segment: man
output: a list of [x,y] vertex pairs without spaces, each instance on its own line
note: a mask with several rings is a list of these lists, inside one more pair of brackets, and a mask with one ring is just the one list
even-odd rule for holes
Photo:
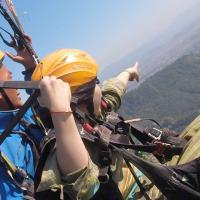
[[[35,147],[33,140],[31,138],[31,134],[26,136],[26,127],[22,123],[18,123],[11,133],[0,146],[1,157],[0,168],[0,174],[1,172],[0,180],[1,184],[0,189],[0,199],[23,199],[24,195],[27,195],[27,191],[33,192],[32,188],[33,184],[34,171],[35,163],[36,156],[31,148]],[[13,89],[6,89],[0,92],[0,132],[2,133],[9,124],[17,112],[16,108],[17,109],[21,107],[22,103],[17,90]],[[6,67],[3,63],[4,56],[3,52],[0,52],[0,61],[1,59],[0,68],[0,80],[7,81],[12,80],[12,74]],[[35,123],[31,119],[31,114],[30,109],[23,117],[29,123]],[[26,177],[29,183],[30,183],[30,187],[25,187]],[[27,175],[24,177],[20,175],[19,170],[21,170]],[[5,98],[5,94],[12,104],[8,104]],[[37,133],[42,135],[42,132]],[[10,108],[11,105],[13,109]]]
[[[57,146],[56,153],[56,157],[59,163],[60,173],[65,174],[81,168],[85,168],[88,164],[88,154],[82,141],[79,135],[79,133],[72,115],[70,106],[71,96],[71,92],[68,84],[53,77],[46,77],[41,81],[40,88],[41,94],[40,101],[42,105],[48,108],[51,114],[52,120],[54,126]],[[28,191],[28,195],[34,195],[33,182],[33,178],[35,174],[36,159],[34,153],[34,142],[29,137],[29,132],[20,122],[10,135],[3,143],[0,147],[2,156],[1,169],[1,189],[0,191],[1,199],[25,199]],[[5,99],[2,94],[0,99],[1,119],[1,133],[13,118],[16,113],[15,109],[10,111]],[[11,89],[13,90],[4,90],[14,107],[17,108],[22,106],[17,90]],[[1,67],[0,72],[1,76],[1,80],[12,80],[11,74],[7,68],[1,63]],[[30,120],[32,113],[28,112],[24,118]],[[25,177],[16,177],[22,174],[18,173],[18,171],[23,171],[22,175],[26,174]],[[76,147],[76,151],[72,151],[72,146]],[[68,129],[70,133],[66,134],[66,126]],[[68,159],[67,166],[65,157]],[[28,121],[29,125],[33,121]],[[25,185],[30,185],[30,187],[25,187]],[[1,61],[4,56],[1,52],[2,57]],[[72,144],[69,150],[69,144]],[[76,138],[76,140],[72,140],[72,138]],[[11,166],[9,170],[7,166]],[[16,169],[16,173],[12,172]],[[38,131],[38,134],[43,134]]]
[[[77,106],[81,111],[99,116],[102,112],[101,103],[102,93],[104,98],[111,111],[112,110],[117,110],[121,103],[121,99],[126,89],[129,80],[139,79],[138,68],[137,64],[133,67],[129,68],[123,72],[119,74],[116,78],[108,80],[103,86],[101,91],[100,87],[95,82],[97,74],[97,66],[93,58],[83,51],[71,49],[63,49],[46,56],[36,68],[32,76],[32,80],[40,80],[42,77],[47,76],[54,75],[69,83],[70,85],[73,96],[78,98],[78,104]],[[64,161],[63,156],[67,154],[68,149],[61,158],[57,157],[57,166],[53,163],[51,155],[47,160],[43,170],[41,183],[38,188],[38,192],[42,195],[46,196],[47,194],[46,190],[50,188],[55,191],[61,189],[60,187],[63,187],[67,194],[73,199],[90,199],[95,194],[99,187],[99,182],[97,178],[99,173],[96,165],[98,165],[96,153],[98,149],[92,145],[85,144],[89,155],[89,160],[88,164],[75,171],[64,170],[64,176],[59,174],[59,169],[65,169],[61,166]],[[68,141],[62,140],[56,136],[56,143],[65,143],[59,146],[70,148],[72,155],[79,147],[79,145],[75,145],[75,140],[79,140],[81,137],[79,133],[79,137],[69,137]],[[115,184],[123,177],[119,177],[119,171],[122,167],[122,160],[117,156],[114,160],[119,163],[113,163],[112,172]],[[76,123],[79,130],[83,134],[82,126],[78,126],[79,122],[75,116]],[[49,179],[58,180],[56,184],[49,181]],[[44,106],[46,101],[46,99],[39,103]],[[69,165],[69,159],[66,159],[65,166]],[[67,135],[69,130],[67,128],[63,135]],[[50,166],[55,166],[54,170],[50,170]],[[57,117],[60,116],[59,109],[58,111]],[[63,102],[65,98],[60,97]],[[46,94],[44,98],[49,98]],[[106,113],[102,113],[104,118]],[[51,171],[51,174],[47,173]],[[95,195],[94,199],[97,199]],[[53,96],[56,91],[54,91]]]
[[[40,88],[45,95],[41,95],[39,99],[40,105],[46,107],[50,110],[51,116],[53,120],[55,131],[60,134],[55,134],[56,138],[56,151],[54,147],[48,157],[43,167],[43,171],[41,175],[41,181],[37,190],[37,198],[40,199],[47,197],[46,190],[58,191],[58,194],[52,194],[47,198],[57,199],[61,191],[63,186],[68,195],[72,198],[88,199],[95,194],[99,187],[98,174],[98,170],[92,161],[96,160],[95,155],[91,154],[90,146],[86,146],[88,150],[86,150],[79,133],[70,107],[71,92],[69,91],[68,84],[62,82],[62,81],[50,76],[55,75],[70,84],[73,95],[81,95],[79,106],[80,110],[88,112],[92,106],[93,107],[92,111],[97,117],[101,111],[101,91],[98,85],[94,84],[88,90],[84,90],[84,92],[80,93],[79,88],[80,88],[89,82],[96,79],[97,73],[97,65],[94,60],[87,53],[77,50],[66,50],[64,49],[53,53],[44,58],[35,70],[32,76],[32,80],[39,80],[43,77]],[[111,110],[117,110],[121,103],[121,99],[127,87],[128,81],[139,80],[138,66],[137,63],[134,67],[130,67],[113,79],[108,80],[102,87],[102,91],[104,99],[109,106]],[[120,159],[116,158],[117,163],[113,164],[113,177],[115,177],[116,184],[123,177],[119,177],[119,170],[116,170],[122,167],[121,157]],[[31,70],[23,63],[27,70],[26,69],[25,75],[30,77]],[[16,61],[17,57],[11,56]],[[58,126],[56,125],[60,123],[61,120],[63,122]],[[89,151],[90,157],[87,156]],[[50,77],[45,77],[46,74]],[[54,103],[51,102],[54,98]],[[60,107],[57,105],[63,105]]]

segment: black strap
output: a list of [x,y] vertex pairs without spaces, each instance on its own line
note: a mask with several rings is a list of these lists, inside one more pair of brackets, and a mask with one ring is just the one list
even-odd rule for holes
[[1,3],[0,4],[0,12],[6,21],[8,22],[12,29],[14,33],[16,41],[17,41],[18,45],[22,46],[23,45],[33,57],[36,64],[39,62],[38,57],[34,50],[29,42],[27,42],[26,37],[25,39],[24,34],[16,24],[5,8],[3,7]]
[[9,42],[5,39],[4,38],[2,34],[0,32],[0,36],[2,40],[7,46],[12,47],[12,43],[15,43],[15,38],[12,36],[13,35],[1,27],[0,28],[0,29],[10,36],[11,40],[11,42]]
[[90,200],[124,200],[122,195],[118,187],[117,183],[114,182],[112,178],[111,177],[107,183],[102,183],[101,182],[100,187],[97,192]]
[[99,126],[96,132],[97,136],[98,134],[98,140],[97,138],[96,142],[98,146],[98,161],[100,166],[100,170],[99,176],[98,178],[100,182],[104,183],[108,182],[109,178],[109,170],[110,166],[112,163],[112,153],[110,148],[109,148],[111,133],[113,132],[111,131],[105,127],[101,126]]
[[134,178],[136,182],[139,187],[142,194],[142,196],[143,194],[146,200],[151,200],[149,196],[146,191],[145,187],[144,187],[135,173],[130,163],[129,163],[127,159],[124,159],[126,163],[126,164]]
[[7,137],[8,137],[13,129],[23,116],[33,103],[39,95],[39,90],[35,90],[28,99],[25,103],[21,108],[19,111],[8,126],[7,127],[0,136],[0,146],[3,143],[6,138]]
[[[200,183],[200,179],[198,177],[198,181],[196,189],[193,187],[191,183],[189,185],[188,183],[184,181],[184,174],[185,174],[183,169],[186,168],[186,172],[189,167],[188,173],[196,173],[196,176],[199,176],[199,170],[200,158],[198,158],[186,164],[172,167],[170,166],[166,166],[159,164],[152,163],[148,161],[142,159],[122,148],[116,148],[116,147],[112,145],[113,150],[114,149],[122,155],[126,159],[130,162],[134,164],[140,171],[144,173],[169,200],[180,199],[186,200],[191,199],[196,200],[200,199],[200,191],[199,187]],[[189,166],[190,166],[192,167],[190,169]],[[190,170],[192,169],[193,171]]]
[[7,172],[7,174],[12,180],[14,184],[18,187],[24,192],[29,193],[29,197],[32,196],[33,196],[34,190],[33,176],[31,179],[27,172],[23,169],[19,167],[16,167],[9,158],[0,151],[0,161],[1,163],[4,167]]

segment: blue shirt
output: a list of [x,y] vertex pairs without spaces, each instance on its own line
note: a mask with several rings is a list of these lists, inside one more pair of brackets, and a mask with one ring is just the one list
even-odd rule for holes
[[[17,167],[19,167],[25,170],[30,177],[34,177],[35,169],[35,164],[34,157],[32,149],[32,145],[26,138],[19,134],[17,134],[17,131],[22,131],[22,132],[26,131],[24,127],[19,123],[18,123],[13,130],[13,131],[5,140],[0,146],[0,149],[3,154]],[[5,167],[1,162],[0,165],[0,200],[13,200],[23,199],[23,191],[17,186],[15,184],[8,174],[5,169]],[[9,124],[18,111],[19,110],[15,110],[13,111],[1,111],[0,114],[0,135],[4,130]],[[30,123],[33,123],[33,120],[31,119],[32,113],[30,109],[29,109],[23,118]]]

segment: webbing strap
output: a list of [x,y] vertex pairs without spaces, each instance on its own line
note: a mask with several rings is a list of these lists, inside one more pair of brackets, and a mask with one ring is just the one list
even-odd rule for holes
[[0,161],[5,167],[8,173],[7,173],[10,178],[12,179],[16,186],[20,187],[22,191],[27,191],[31,194],[33,195],[34,187],[33,181],[31,180],[29,176],[25,170],[19,167],[16,167],[9,158],[5,155],[4,155],[2,151],[0,151]]
[[[188,166],[192,164],[192,162],[196,162],[196,166],[200,160],[200,158],[198,158],[190,162],[183,165],[175,166],[167,166],[159,164],[157,164],[144,160],[122,148],[118,148],[113,145],[112,144],[112,148],[116,150],[118,152],[126,159],[130,162],[134,164],[138,169],[146,175],[169,200],[180,199],[200,199],[200,194],[199,190],[196,190],[196,188],[192,187],[191,184],[187,184],[187,181],[184,181],[184,177],[182,173],[181,167],[185,166],[189,165]],[[198,168],[197,169],[195,168],[197,172]],[[177,170],[179,169],[180,171]]]
[[1,27],[0,28],[0,29],[9,35],[12,41],[10,42],[9,42],[5,39],[4,38],[2,34],[1,33],[0,31],[0,36],[2,40],[7,46],[12,47],[12,43],[15,42],[15,38],[7,31]]
[[145,188],[140,181],[136,174],[131,165],[128,161],[129,160],[124,159],[126,164],[134,178],[136,182],[139,187],[141,192],[144,196],[146,199],[147,200],[151,200],[148,194],[147,193]]
[[3,143],[7,136],[8,137],[11,133],[11,132],[13,129],[17,124],[26,112],[34,102],[39,95],[40,90],[35,90],[25,103],[21,108],[14,118],[13,118],[11,122],[7,127],[2,133],[2,135],[0,135],[0,146]]

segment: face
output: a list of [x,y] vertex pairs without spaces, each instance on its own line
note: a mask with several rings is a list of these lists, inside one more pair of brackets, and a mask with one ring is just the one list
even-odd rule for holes
[[[22,104],[21,99],[19,96],[19,92],[15,89],[5,89],[5,91],[7,95],[11,101],[15,108],[19,108]],[[4,81],[8,81],[12,80],[12,73],[7,69],[5,65],[1,64],[0,65],[0,80]],[[1,94],[0,95],[0,110],[9,110],[9,108],[6,102]]]
[[[96,85],[94,91],[93,99],[94,111],[95,116],[98,117],[100,115],[101,111],[101,99],[102,95],[101,90],[99,86],[100,85]],[[82,112],[88,113],[87,106],[85,103],[81,103],[83,104],[79,104],[78,107]]]

